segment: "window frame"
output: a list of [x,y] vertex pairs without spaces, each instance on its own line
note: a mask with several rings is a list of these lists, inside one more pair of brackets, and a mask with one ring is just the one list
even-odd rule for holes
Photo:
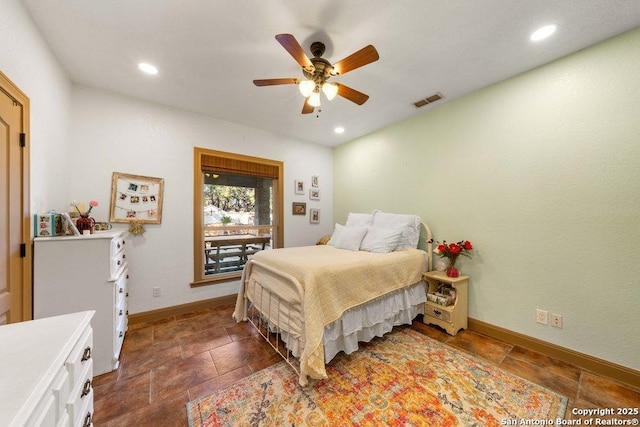
[[204,211],[203,190],[204,182],[202,165],[205,157],[217,157],[223,159],[236,160],[261,165],[268,165],[277,169],[277,178],[274,178],[273,191],[273,199],[272,248],[282,248],[284,241],[284,202],[283,181],[284,163],[280,161],[202,148],[194,147],[194,189],[193,212],[194,272],[192,287],[208,285],[237,280],[241,277],[241,271],[231,273],[217,274],[213,276],[205,276],[204,271]]

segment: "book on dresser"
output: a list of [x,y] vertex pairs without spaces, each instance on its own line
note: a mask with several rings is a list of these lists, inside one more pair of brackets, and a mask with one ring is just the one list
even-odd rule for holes
[[72,236],[41,238],[34,238],[33,312],[35,319],[94,309],[95,313],[91,323],[94,331],[94,374],[99,375],[117,369],[122,345],[127,328],[128,265],[126,255],[125,231],[96,232],[88,236]]

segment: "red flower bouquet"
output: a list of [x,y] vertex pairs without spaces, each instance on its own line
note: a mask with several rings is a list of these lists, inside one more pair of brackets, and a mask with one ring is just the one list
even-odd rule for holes
[[466,240],[455,243],[439,242],[434,252],[442,258],[446,257],[450,260],[449,266],[446,271],[447,277],[459,277],[459,272],[455,267],[456,260],[461,255],[471,258],[470,250],[473,250],[473,246],[471,242]]

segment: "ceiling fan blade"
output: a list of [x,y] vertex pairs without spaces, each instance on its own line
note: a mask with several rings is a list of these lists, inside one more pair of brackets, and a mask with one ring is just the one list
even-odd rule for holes
[[378,60],[379,56],[377,51],[374,46],[369,45],[334,64],[334,74],[338,75],[342,75],[348,72]]
[[277,34],[275,38],[296,61],[300,65],[304,68],[308,70],[313,70],[314,68],[313,64],[304,51],[293,35],[289,34]]
[[257,86],[281,85],[288,84],[297,84],[301,81],[300,80],[296,78],[278,78],[274,79],[263,79],[253,80],[253,83]]
[[308,103],[308,98],[305,98],[304,104],[302,110],[301,114],[306,114],[313,113],[314,109],[315,108]]
[[365,94],[351,88],[345,85],[337,83],[338,87],[338,91],[337,94],[359,105],[364,104],[368,100],[369,96]]

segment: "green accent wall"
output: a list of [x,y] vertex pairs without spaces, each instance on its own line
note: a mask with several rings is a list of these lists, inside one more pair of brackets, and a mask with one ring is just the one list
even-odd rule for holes
[[[343,224],[349,212],[371,212],[374,208],[390,212],[419,214],[432,229],[437,240],[471,240],[476,248],[473,259],[461,259],[458,265],[470,278],[469,313],[471,317],[640,371],[640,136],[640,28],[569,56],[452,101],[419,110],[414,117],[338,147],[334,149],[334,219]],[[535,308],[563,315],[564,329],[535,323]]]

